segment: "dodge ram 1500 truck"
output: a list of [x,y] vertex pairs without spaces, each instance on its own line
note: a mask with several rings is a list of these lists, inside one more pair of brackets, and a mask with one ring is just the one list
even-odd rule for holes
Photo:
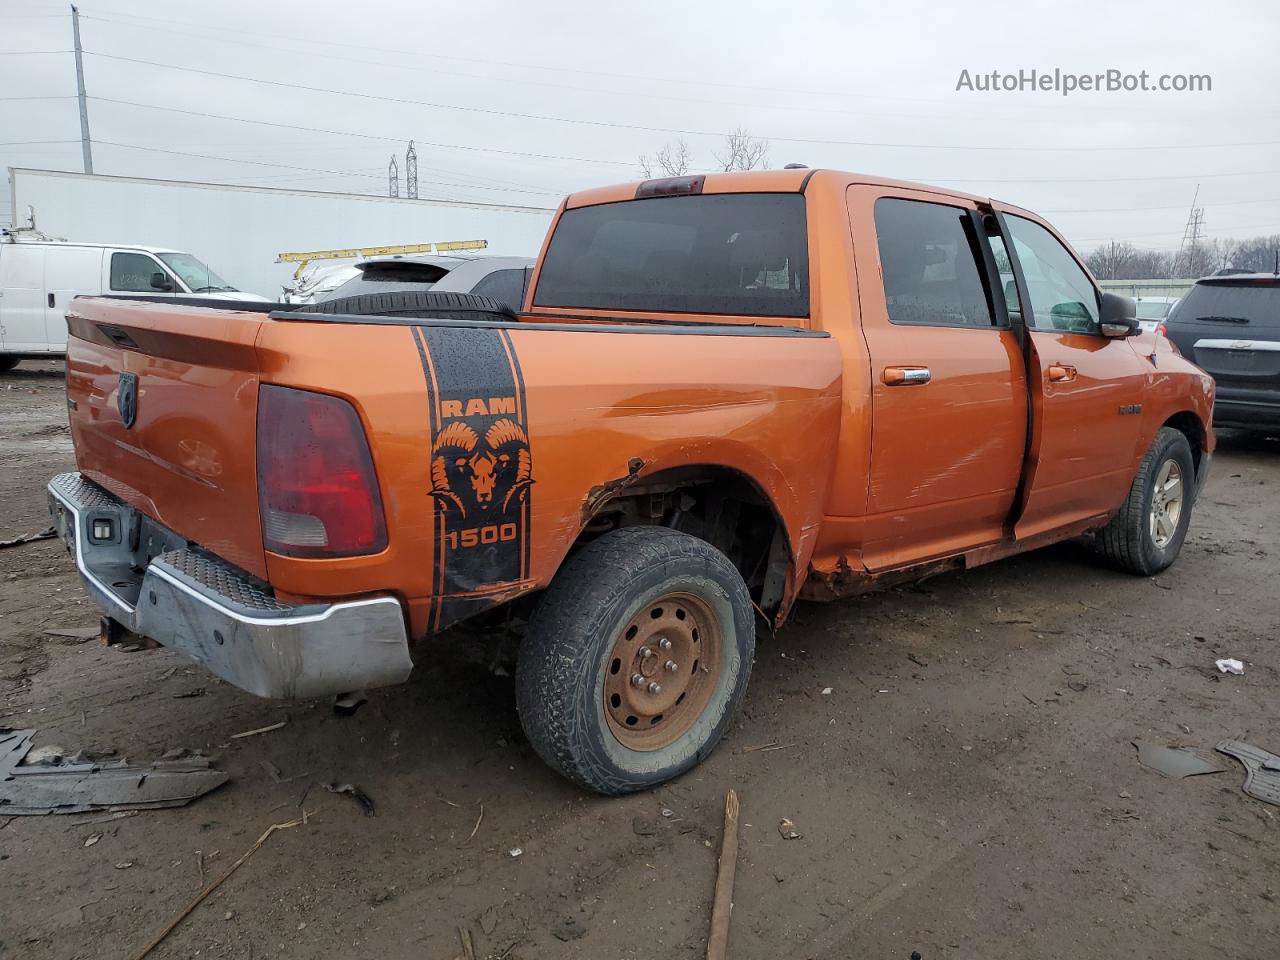
[[804,169],[653,180],[571,194],[558,209],[518,316],[483,297],[409,292],[303,305],[204,305],[107,298],[75,299],[69,310],[67,397],[79,472],[55,477],[48,487],[54,519],[110,629],[136,631],[191,657],[237,686],[264,697],[312,697],[404,681],[413,653],[452,624],[497,610],[526,625],[518,653],[516,704],[531,744],[552,767],[579,784],[610,795],[645,788],[691,768],[715,747],[747,689],[759,618],[779,626],[798,597],[831,599],[1089,534],[1113,565],[1150,576],[1177,557],[1213,450],[1213,381],[1156,335],[1139,334],[1131,301],[1100,291],[1078,256],[1042,218],[988,198],[834,171]]

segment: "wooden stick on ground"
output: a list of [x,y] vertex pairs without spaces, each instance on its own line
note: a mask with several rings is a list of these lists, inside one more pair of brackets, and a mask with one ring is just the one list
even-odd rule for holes
[[237,860],[216,880],[202,891],[143,949],[133,959],[142,960],[149,954],[207,897],[253,854],[259,849],[274,832],[304,824],[306,820],[305,813],[303,817],[288,822],[272,824],[242,856]]
[[739,802],[736,792],[730,788],[726,796],[724,830],[717,878],[715,886],[711,923],[706,955],[707,960],[726,960],[738,847],[739,819]]

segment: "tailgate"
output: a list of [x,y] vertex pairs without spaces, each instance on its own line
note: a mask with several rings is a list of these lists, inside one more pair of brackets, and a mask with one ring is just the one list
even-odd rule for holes
[[1271,386],[1272,390],[1280,385],[1280,336],[1275,340],[1251,339],[1247,337],[1226,338],[1219,336],[1196,337],[1192,345],[1193,360],[1220,383],[1235,383],[1240,386]]
[[254,342],[268,314],[140,301],[77,298],[68,309],[67,387],[70,424],[80,472],[166,527],[260,578],[266,577],[256,489],[255,450],[258,365]]

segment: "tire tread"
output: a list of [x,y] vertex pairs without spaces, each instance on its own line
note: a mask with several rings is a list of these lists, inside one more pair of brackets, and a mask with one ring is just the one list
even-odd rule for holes
[[[751,604],[744,582],[727,557],[703,541],[668,528],[643,526],[613,531],[583,549],[565,563],[541,599],[522,644],[516,680],[517,708],[527,737],[543,760],[573,783],[601,793],[617,796],[653,785],[650,779],[624,776],[590,752],[576,748],[587,740],[583,728],[594,721],[591,700],[569,695],[582,673],[582,660],[594,656],[590,626],[632,597],[631,582],[638,567],[673,561],[691,561],[721,565],[736,581],[741,594],[733,599],[734,604]],[[713,740],[685,766],[695,766],[715,745]],[[743,658],[741,684],[744,688],[751,668],[750,658]],[[732,714],[731,708],[719,728],[722,732]]]

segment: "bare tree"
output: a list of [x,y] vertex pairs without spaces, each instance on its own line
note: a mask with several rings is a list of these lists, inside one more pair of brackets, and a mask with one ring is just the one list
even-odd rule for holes
[[670,143],[666,144],[652,156],[642,155],[639,159],[639,165],[642,176],[646,179],[653,179],[655,168],[663,176],[684,176],[688,174],[690,165],[689,147],[684,140],[678,140],[674,146]]
[[1137,252],[1127,266],[1125,275],[1118,279],[1166,279],[1172,276],[1171,272],[1173,255],[1167,252],[1154,250],[1146,250]]
[[1237,268],[1256,272],[1264,272],[1269,273],[1275,271],[1280,263],[1280,235],[1254,237],[1240,242],[1236,246],[1231,264]]
[[767,168],[769,141],[755,138],[744,128],[740,127],[727,136],[723,153],[714,154],[717,163],[724,172],[741,171]]
[[1095,249],[1087,259],[1087,265],[1097,278],[1106,280],[1123,279],[1122,275],[1137,253],[1132,244],[1114,241]]

